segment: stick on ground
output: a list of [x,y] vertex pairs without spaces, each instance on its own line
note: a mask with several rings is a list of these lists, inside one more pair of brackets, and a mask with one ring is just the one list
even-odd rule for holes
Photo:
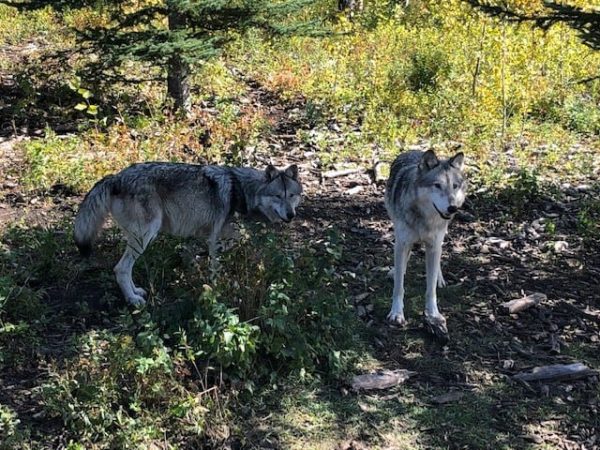
[[531,307],[539,304],[543,301],[547,300],[547,296],[542,293],[536,293],[529,295],[522,298],[503,303],[501,306],[510,314],[514,314],[527,309]]
[[581,363],[574,363],[572,364],[560,364],[536,367],[530,372],[524,372],[514,375],[514,379],[521,381],[556,381],[573,380],[590,377],[598,374],[598,371],[589,368]]

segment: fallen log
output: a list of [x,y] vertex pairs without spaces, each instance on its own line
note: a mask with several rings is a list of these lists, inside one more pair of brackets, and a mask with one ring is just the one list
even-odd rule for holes
[[514,379],[521,381],[556,381],[575,380],[585,378],[596,375],[598,375],[598,371],[589,368],[581,363],[575,363],[571,364],[560,364],[536,367],[530,372],[522,372],[513,376]]
[[412,376],[416,375],[416,372],[409,371],[404,369],[392,370],[394,371],[386,370],[379,372],[354,376],[352,383],[352,389],[356,391],[362,390],[385,389],[402,383],[409,379]]
[[504,303],[500,306],[505,309],[507,313],[512,314],[517,313],[539,304],[543,301],[547,300],[547,296],[542,293],[535,293],[530,295]]
[[328,179],[342,177],[360,173],[364,172],[364,168],[355,168],[351,169],[335,170],[324,172],[321,175],[321,176]]

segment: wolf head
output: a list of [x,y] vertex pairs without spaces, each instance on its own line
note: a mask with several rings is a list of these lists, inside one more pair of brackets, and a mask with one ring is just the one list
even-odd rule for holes
[[258,208],[263,215],[271,222],[289,222],[296,216],[296,209],[300,202],[302,193],[302,187],[299,181],[298,174],[298,166],[292,165],[281,171],[277,169],[273,166],[269,165],[264,172],[265,176],[264,185],[258,193]]
[[466,196],[467,188],[467,184],[462,172],[464,158],[464,154],[461,152],[446,160],[439,160],[432,149],[423,153],[421,160],[418,166],[418,182],[417,194],[424,209],[434,210],[442,219],[449,220],[458,210],[463,204]]

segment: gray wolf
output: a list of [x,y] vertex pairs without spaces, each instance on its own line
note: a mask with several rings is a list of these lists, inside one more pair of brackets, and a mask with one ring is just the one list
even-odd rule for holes
[[464,157],[462,151],[447,160],[439,160],[432,149],[425,152],[419,151],[411,151],[400,154],[392,164],[385,194],[385,205],[394,226],[394,286],[392,304],[388,319],[401,325],[407,324],[404,314],[404,278],[412,246],[417,242],[424,242],[426,254],[426,294],[425,321],[439,337],[447,337],[446,319],[440,314],[437,304],[436,286],[443,287],[446,283],[442,275],[440,265],[443,240],[448,228],[449,222],[464,202],[467,191],[467,183],[462,172]]
[[126,300],[133,305],[145,304],[146,291],[133,283],[132,272],[136,260],[161,231],[186,238],[191,236],[206,238],[211,262],[216,261],[218,238],[227,231],[235,214],[273,223],[291,221],[301,200],[302,188],[295,164],[281,171],[270,165],[263,171],[251,168],[240,168],[160,162],[147,162],[133,165],[114,175],[110,175],[97,182],[84,198],[75,220],[74,231],[75,243],[83,255],[89,255],[93,244],[109,212],[121,229],[127,242],[126,250],[114,270],[118,284]]

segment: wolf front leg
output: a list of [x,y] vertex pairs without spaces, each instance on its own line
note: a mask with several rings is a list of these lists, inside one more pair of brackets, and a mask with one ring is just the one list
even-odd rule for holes
[[440,268],[440,264],[442,248],[441,240],[426,244],[426,273],[427,281],[425,315],[425,322],[431,329],[436,336],[447,338],[448,330],[447,332],[446,320],[441,314],[438,309],[436,287],[439,282],[441,274]]
[[394,286],[392,302],[392,306],[387,318],[391,321],[403,326],[407,323],[404,314],[404,279],[412,245],[410,242],[406,241],[405,237],[397,232],[395,236],[394,255]]

